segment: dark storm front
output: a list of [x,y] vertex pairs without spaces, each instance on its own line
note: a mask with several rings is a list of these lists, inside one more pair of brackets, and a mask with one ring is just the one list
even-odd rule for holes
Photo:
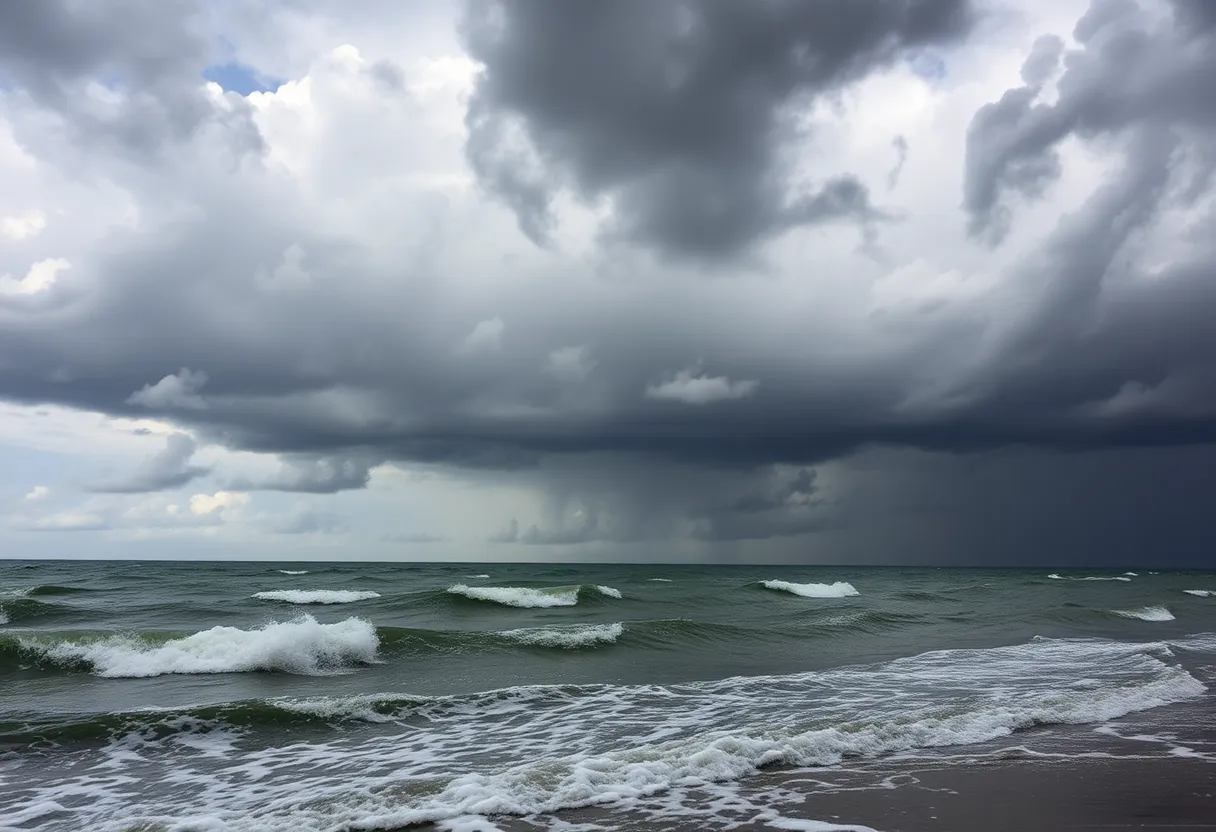
[[[1107,722],[1132,713],[1160,714],[1162,737],[1184,708],[1206,703],[1216,632],[1216,574],[923,569],[641,566],[5,562],[0,564],[0,812],[19,829],[373,829],[499,813],[526,817],[712,783],[746,783],[763,766],[832,766],[843,760],[973,746],[1041,725],[1091,725],[1112,732]],[[1104,733],[1078,730],[1070,753],[1085,753]]]

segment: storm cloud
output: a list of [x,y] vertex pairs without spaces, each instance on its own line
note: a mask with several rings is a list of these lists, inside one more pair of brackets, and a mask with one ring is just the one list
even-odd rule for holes
[[[1203,2],[1093,0],[1062,27],[1035,13],[1000,52],[982,32],[994,5],[958,1],[479,3],[426,6],[449,38],[428,52],[393,51],[418,13],[370,2],[353,5],[342,37],[299,65],[268,35],[235,57],[290,79],[274,90],[243,95],[204,81],[224,34],[192,5],[123,3],[109,20],[67,3],[0,9],[0,174],[15,183],[0,199],[0,272],[23,289],[0,293],[0,399],[15,408],[57,406],[170,437],[166,447],[83,489],[115,495],[195,488],[206,475],[227,493],[254,493],[250,525],[274,535],[356,536],[381,499],[394,470],[447,472],[480,508],[375,528],[374,540],[419,548],[467,539],[496,551],[620,551],[657,541],[718,557],[825,557],[1015,561],[1043,541],[1068,540],[1081,560],[1116,545],[1118,535],[1076,530],[1133,493],[1145,501],[1141,548],[1155,535],[1192,560],[1212,538],[1193,513],[1215,493],[1186,454],[1205,459],[1216,437],[1216,240],[1215,25]],[[23,501],[23,528],[100,528],[100,521],[39,519]],[[1027,530],[1020,544],[982,545],[981,515],[991,528]],[[300,1],[299,19],[336,21],[334,9]],[[302,501],[261,517],[259,499]],[[524,487],[534,500],[483,497]]]
[[586,201],[610,200],[613,217],[604,233],[673,254],[713,261],[730,258],[789,229],[837,220],[865,223],[881,216],[864,185],[847,171],[820,182],[802,182],[784,155],[790,145],[808,140],[797,113],[873,71],[931,45],[949,42],[965,34],[972,16],[966,0],[869,0],[747,3],[632,0],[609,4],[579,1],[556,5],[532,0],[471,3],[463,26],[470,54],[484,65],[468,110],[470,164],[484,183],[516,212],[521,229],[536,243],[549,242],[556,191],[568,187]]

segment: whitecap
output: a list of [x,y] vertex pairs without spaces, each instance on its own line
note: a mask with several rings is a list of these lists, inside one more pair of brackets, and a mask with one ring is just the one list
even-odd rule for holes
[[622,597],[620,591],[610,586],[596,585],[596,590],[601,594],[607,597],[618,599]]
[[511,641],[530,646],[576,649],[603,644],[615,643],[624,632],[624,627],[622,623],[610,624],[582,624],[578,625],[515,629],[497,632],[498,635]]
[[341,604],[373,599],[381,597],[379,593],[372,591],[344,590],[279,590],[259,592],[250,597],[260,600],[276,601],[297,604]]
[[1187,589],[1182,592],[1199,597],[1211,597],[1216,595],[1216,592],[1208,590]]
[[1175,620],[1175,616],[1164,606],[1156,605],[1130,610],[1113,610],[1115,614],[1123,617],[1155,622]]
[[647,581],[654,582],[664,582],[668,583],[672,582],[672,579],[662,578],[651,578]]
[[135,678],[174,674],[199,674],[276,671],[307,675],[320,675],[375,661],[379,642],[374,627],[367,621],[354,617],[332,624],[323,624],[306,615],[289,622],[271,622],[257,629],[245,630],[233,627],[219,626],[186,637],[155,643],[130,635],[117,635],[95,640],[48,640],[36,637],[19,639],[22,647],[52,662],[69,665],[87,663],[95,675],[114,678]]
[[295,576],[309,574],[308,570],[277,570],[282,574]]
[[852,584],[845,582],[836,582],[831,584],[813,583],[798,584],[779,580],[765,580],[760,583],[767,589],[787,592],[804,597],[815,598],[836,598],[861,595]]
[[524,608],[543,608],[563,606],[574,606],[578,601],[580,585],[538,588],[524,587],[471,587],[464,584],[457,584],[448,588],[446,592],[477,600],[491,602],[509,606]]

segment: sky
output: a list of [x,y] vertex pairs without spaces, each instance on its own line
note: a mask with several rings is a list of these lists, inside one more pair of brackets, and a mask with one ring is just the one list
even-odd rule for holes
[[865,563],[965,565],[1200,566],[1216,564],[1216,333],[1216,4],[1201,0],[451,0],[280,0],[253,8],[236,0],[43,0],[0,7],[0,557]]

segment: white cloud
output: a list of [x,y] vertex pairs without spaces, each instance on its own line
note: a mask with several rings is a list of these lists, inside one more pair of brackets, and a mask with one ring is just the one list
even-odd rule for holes
[[19,214],[0,218],[0,234],[16,241],[34,237],[41,233],[46,227],[46,217],[43,212],[36,210],[30,210]]
[[247,506],[252,501],[249,494],[238,492],[220,491],[213,494],[194,494],[189,501],[190,512],[196,515],[204,515],[219,511]]
[[128,403],[155,409],[170,409],[174,408],[201,409],[207,407],[205,402],[198,392],[208,380],[207,374],[201,371],[195,372],[183,367],[179,373],[165,376],[155,384],[147,385],[127,398]]
[[61,258],[51,258],[35,262],[29,269],[23,278],[16,279],[7,274],[0,276],[0,295],[14,296],[38,294],[47,290],[56,282],[58,272],[71,268],[71,264],[68,260]]
[[49,495],[50,491],[48,487],[40,485],[35,485],[29,492],[24,495],[24,499],[29,501],[45,499]]
[[754,395],[760,384],[754,380],[745,380],[733,381],[724,376],[713,377],[706,375],[694,376],[690,370],[681,370],[672,378],[664,382],[647,386],[645,397],[652,399],[681,402],[688,405],[701,406],[720,401],[744,399]]
[[480,321],[463,340],[460,351],[464,353],[491,352],[498,352],[502,347],[502,338],[505,326],[501,318],[496,318]]

